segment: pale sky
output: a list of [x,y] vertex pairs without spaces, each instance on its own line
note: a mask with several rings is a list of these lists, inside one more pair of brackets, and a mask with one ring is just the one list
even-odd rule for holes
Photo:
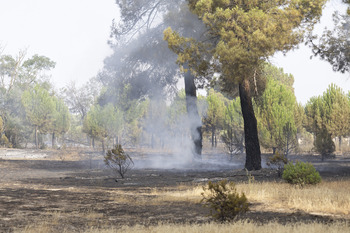
[[[113,0],[0,0],[0,45],[5,47],[4,54],[10,54],[14,56],[21,49],[28,48],[28,57],[34,54],[45,55],[57,63],[56,67],[51,73],[53,82],[58,88],[69,84],[72,79],[79,85],[83,84],[96,75],[103,66],[103,59],[112,52],[107,44],[111,24],[113,19],[118,20],[118,8]],[[286,57],[277,54],[271,61],[274,65],[284,68],[285,72],[293,74],[295,78],[295,93],[299,102],[305,104],[310,97],[322,94],[332,82],[339,86],[346,92],[350,91],[350,75],[335,73],[327,62],[321,61],[317,58],[310,60],[311,50],[302,45],[299,50],[288,53]],[[318,30],[326,25],[332,25],[332,12],[337,9],[342,10],[344,6],[333,1],[328,4],[321,25]]]
[[106,42],[109,38],[111,25],[114,18],[118,18],[118,8],[115,3],[115,0],[0,0],[0,44],[5,47],[3,54],[10,54],[14,56],[21,49],[28,48],[27,59],[34,54],[44,55],[56,62],[56,67],[51,73],[53,82],[55,86],[62,87],[70,83],[71,80],[75,80],[78,85],[83,84],[92,77],[96,76],[97,72],[103,67],[103,59],[112,52]]

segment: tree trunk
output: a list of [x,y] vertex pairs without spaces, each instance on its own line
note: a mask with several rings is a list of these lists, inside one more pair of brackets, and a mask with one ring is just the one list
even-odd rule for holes
[[342,136],[339,136],[338,140],[339,138],[339,151],[342,152]]
[[53,132],[52,135],[52,148],[54,148],[55,144],[55,132]]
[[272,147],[273,153],[274,156],[276,154],[276,150],[277,148],[276,147]]
[[35,126],[35,144],[37,150],[38,148],[38,128],[39,127]]
[[212,148],[214,148],[214,136],[215,134],[213,126],[212,129],[212,135],[211,136],[212,140],[211,138],[212,144]]
[[104,138],[101,139],[102,147],[103,154],[105,154],[105,142]]
[[202,148],[202,124],[201,119],[198,113],[197,104],[196,87],[194,81],[194,76],[188,71],[185,75],[185,84],[186,102],[187,114],[189,119],[190,125],[191,138],[192,138],[194,145],[194,156],[197,158],[201,158]]
[[217,148],[217,136],[215,132],[214,136],[215,140],[215,148]]
[[254,112],[251,98],[250,91],[249,81],[245,79],[239,85],[239,91],[241,104],[241,108],[244,121],[245,144],[246,152],[246,159],[245,168],[250,171],[253,170],[261,170],[261,154],[257,128],[257,121]]

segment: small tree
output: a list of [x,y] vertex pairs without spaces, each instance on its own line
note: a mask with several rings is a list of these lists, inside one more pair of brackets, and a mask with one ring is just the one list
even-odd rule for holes
[[104,156],[105,160],[104,161],[106,165],[110,167],[116,174],[119,174],[124,180],[125,173],[132,168],[134,164],[130,156],[126,153],[124,151],[121,145],[117,144],[114,149],[108,151],[105,157]]
[[283,173],[284,167],[288,162],[288,158],[283,155],[280,155],[277,151],[276,154],[268,159],[267,165],[272,168],[277,170],[279,178],[280,177],[281,177]]
[[201,201],[206,206],[210,208],[211,216],[217,220],[221,222],[232,220],[236,216],[241,213],[245,213],[249,208],[249,204],[246,197],[243,192],[240,196],[237,192],[235,186],[233,182],[228,183],[227,180],[223,180],[217,183],[208,182],[208,187],[203,187],[204,192],[202,194],[203,197]]
[[316,138],[314,142],[315,150],[319,153],[321,154],[322,161],[324,161],[325,157],[330,156],[335,150],[335,145],[333,141],[329,132],[324,128],[323,128],[319,130],[320,131],[316,134]]
[[53,114],[55,110],[55,107],[53,99],[48,91],[44,88],[39,85],[37,85],[32,89],[24,92],[21,98],[25,111],[27,119],[34,128],[35,139],[36,149],[40,148],[39,147],[39,142],[38,133],[40,130],[40,133],[47,132],[53,122]]
[[244,131],[243,120],[241,111],[240,106],[240,101],[239,97],[230,101],[225,108],[224,116],[223,133],[221,138],[224,143],[227,150],[230,156],[232,160],[234,154],[243,153],[244,147]]

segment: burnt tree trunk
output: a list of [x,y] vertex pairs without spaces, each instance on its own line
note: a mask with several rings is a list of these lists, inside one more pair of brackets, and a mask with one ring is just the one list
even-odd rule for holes
[[243,80],[239,85],[239,91],[241,104],[241,108],[244,121],[245,144],[246,152],[246,159],[245,168],[250,171],[253,170],[261,170],[261,154],[257,128],[257,121],[254,113],[250,91],[250,86],[248,80]]
[[55,132],[53,132],[52,135],[52,148],[56,147],[55,146]]
[[215,134],[213,126],[212,128],[212,135],[211,136],[212,140],[211,138],[212,148],[214,148],[215,143],[214,145],[214,140]]
[[194,156],[197,158],[201,158],[202,148],[202,124],[201,119],[198,112],[197,103],[196,87],[194,81],[194,76],[188,71],[185,75],[185,84],[186,102],[187,114],[189,119],[190,125],[191,138],[192,138],[194,145]]

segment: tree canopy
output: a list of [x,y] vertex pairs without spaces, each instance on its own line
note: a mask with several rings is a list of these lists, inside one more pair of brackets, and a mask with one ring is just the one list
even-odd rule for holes
[[312,27],[320,18],[325,0],[285,1],[272,1],[244,0],[240,1],[220,0],[216,1],[206,0],[189,0],[189,9],[203,21],[207,29],[206,40],[202,41],[186,37],[169,28],[164,31],[164,39],[168,41],[168,45],[178,56],[178,63],[188,65],[194,75],[199,76],[206,76],[215,72],[220,73],[220,81],[224,90],[229,91],[233,87],[239,85],[240,97],[245,130],[246,154],[246,165],[247,170],[261,169],[260,147],[257,132],[257,124],[251,100],[251,91],[257,88],[257,80],[261,75],[265,61],[278,51],[286,52],[296,47],[304,38],[304,32]]

